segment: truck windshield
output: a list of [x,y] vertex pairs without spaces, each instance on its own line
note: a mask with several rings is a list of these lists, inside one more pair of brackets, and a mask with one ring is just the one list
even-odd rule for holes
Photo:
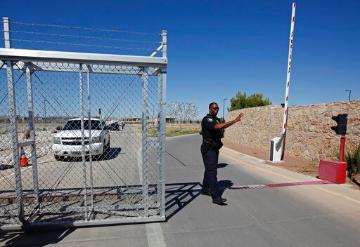
[[[71,120],[67,122],[64,127],[63,130],[80,130],[81,128],[81,120]],[[94,130],[102,130],[101,126],[100,121],[96,120],[91,120],[91,129]],[[84,130],[89,129],[89,122],[88,120],[84,120]]]

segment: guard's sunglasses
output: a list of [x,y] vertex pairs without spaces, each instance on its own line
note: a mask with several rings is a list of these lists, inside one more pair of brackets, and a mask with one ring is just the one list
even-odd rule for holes
[[219,107],[212,107],[212,109],[217,110],[219,110]]

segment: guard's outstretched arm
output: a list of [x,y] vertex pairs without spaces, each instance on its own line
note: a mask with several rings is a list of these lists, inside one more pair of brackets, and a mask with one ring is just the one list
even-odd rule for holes
[[240,113],[235,119],[227,122],[222,123],[218,123],[213,127],[216,129],[223,129],[228,127],[236,123],[237,122],[239,122],[244,114],[242,113]]

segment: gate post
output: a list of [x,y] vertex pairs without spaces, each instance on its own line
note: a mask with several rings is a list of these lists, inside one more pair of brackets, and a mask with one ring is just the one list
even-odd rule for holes
[[[18,217],[21,222],[23,222],[24,215],[23,206],[22,183],[21,178],[21,173],[19,163],[19,152],[17,132],[16,109],[15,91],[14,87],[13,78],[13,74],[12,61],[10,60],[5,61],[6,65],[7,77],[8,100],[9,110],[9,116],[11,132],[12,157],[14,165],[16,186],[16,202],[18,209]],[[5,17],[3,19],[4,38],[5,48],[10,48],[10,29],[9,18]]]
[[32,143],[31,146],[31,158],[33,181],[33,186],[36,198],[37,205],[39,208],[40,200],[39,192],[38,179],[38,172],[37,165],[36,146],[35,137],[34,118],[33,100],[32,79],[32,72],[29,66],[29,64],[26,68],[27,91],[28,109],[28,117],[29,125],[30,139]]
[[8,17],[3,17],[3,24],[4,38],[4,42],[5,46],[3,47],[8,48],[12,47],[11,46],[10,41],[10,21]]
[[[165,218],[165,181],[164,177],[165,161],[165,152],[166,130],[166,111],[164,106],[166,105],[166,79],[167,73],[166,69],[161,69],[160,77],[158,82],[159,84],[158,91],[159,89],[159,105],[160,115],[159,113],[160,121],[160,125],[158,134],[160,149],[159,179],[159,183],[161,187],[160,198],[160,216]],[[163,29],[162,34],[162,55],[163,59],[167,60],[167,31]]]
[[146,154],[148,146],[148,120],[149,116],[148,101],[148,77],[147,73],[144,68],[141,75],[142,81],[142,97],[143,101],[142,110],[142,117],[141,121],[142,125],[142,145],[141,149],[142,173],[141,171],[142,177],[142,183],[144,211],[144,217],[148,217],[149,200],[148,195],[148,164]]
[[[87,111],[88,118],[88,128],[89,134],[88,138],[90,142],[92,140],[91,121],[91,102],[90,83],[90,78],[91,66],[89,65],[87,65],[87,94],[88,112]],[[92,156],[92,152],[91,145],[89,145],[89,160],[90,172],[89,176],[90,176],[91,198],[90,199],[91,207],[90,211],[88,215],[88,219],[89,219],[93,216],[94,210],[94,202],[93,175]]]
[[83,172],[84,186],[84,208],[85,206],[84,219],[86,221],[88,221],[88,214],[87,209],[88,211],[87,200],[87,177],[86,170],[85,151],[84,128],[84,111],[83,92],[83,64],[80,63],[79,68],[79,89],[80,105],[81,125],[81,142],[82,148],[81,152],[82,156]]
[[13,81],[13,74],[12,61],[6,61],[7,69],[6,67],[7,73],[8,95],[9,110],[9,114],[11,133],[12,154],[12,158],[14,165],[15,174],[16,188],[16,202],[18,209],[18,216],[20,221],[23,222],[24,215],[23,208],[23,201],[22,186],[21,173],[19,163],[19,152],[17,132],[17,125],[16,106],[15,93]]

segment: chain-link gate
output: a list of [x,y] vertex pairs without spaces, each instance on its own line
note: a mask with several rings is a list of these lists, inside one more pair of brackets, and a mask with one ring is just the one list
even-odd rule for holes
[[0,48],[0,101],[0,160],[2,169],[0,171],[0,223],[3,230],[14,226],[55,224],[76,226],[133,222],[160,221],[165,219],[164,175],[165,125],[164,105],[166,77],[166,31],[162,35],[161,49],[163,53],[162,57],[148,57],[26,50],[9,48]]

